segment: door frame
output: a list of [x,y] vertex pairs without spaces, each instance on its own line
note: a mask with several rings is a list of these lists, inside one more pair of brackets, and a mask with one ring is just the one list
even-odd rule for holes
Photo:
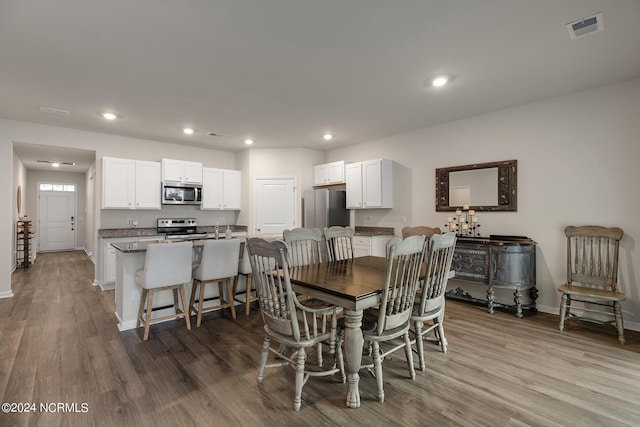
[[293,199],[294,211],[293,215],[294,221],[294,227],[297,227],[297,225],[300,221],[298,217],[299,208],[298,191],[298,180],[296,176],[278,176],[274,177],[264,176],[253,177],[252,188],[252,201],[251,218],[250,222],[251,226],[251,230],[249,230],[249,235],[256,235],[257,219],[257,199],[256,184],[262,180],[293,180]]

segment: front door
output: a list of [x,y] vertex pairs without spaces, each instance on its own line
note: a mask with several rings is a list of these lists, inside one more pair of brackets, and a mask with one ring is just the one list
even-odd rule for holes
[[295,188],[295,178],[256,178],[254,184],[254,202],[255,210],[254,217],[255,231],[255,235],[276,234],[280,234],[287,229],[293,229],[295,226],[296,203]]
[[[39,199],[38,218],[39,226],[37,235],[39,244],[39,251],[45,251],[71,250],[75,249],[75,245],[76,211],[75,213],[76,200],[75,185],[50,184],[39,185]],[[47,189],[52,187],[52,191]]]

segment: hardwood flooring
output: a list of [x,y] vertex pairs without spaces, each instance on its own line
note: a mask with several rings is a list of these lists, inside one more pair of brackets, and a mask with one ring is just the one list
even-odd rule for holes
[[[556,315],[527,313],[521,320],[508,311],[489,315],[483,307],[448,301],[444,328],[449,342],[448,354],[441,353],[438,346],[426,344],[427,372],[418,371],[416,381],[408,379],[402,352],[384,362],[385,403],[377,402],[375,380],[363,371],[360,383],[362,408],[349,410],[344,405],[346,387],[336,378],[311,378],[304,387],[301,412],[293,412],[293,376],[289,369],[269,369],[261,386],[255,382],[263,335],[261,318],[254,306],[251,316],[240,315],[232,321],[229,312],[205,314],[201,327],[187,332],[183,320],[152,325],[149,341],[141,342],[142,331],[117,332],[113,294],[93,287],[93,264],[83,252],[40,253],[33,268],[15,271],[12,278],[13,298],[0,300],[0,394],[3,402],[36,403],[36,412],[0,414],[0,426],[322,426],[326,425],[541,426],[597,426],[640,425],[640,333],[627,331],[627,346],[618,345],[615,328],[572,322],[562,334],[558,330]],[[41,411],[40,404],[49,404],[50,412]],[[61,409],[51,403],[68,404]]]

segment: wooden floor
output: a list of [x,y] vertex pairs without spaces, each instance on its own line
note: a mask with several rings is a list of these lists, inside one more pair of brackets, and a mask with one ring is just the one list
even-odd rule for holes
[[[595,426],[640,425],[640,334],[628,330],[626,346],[619,346],[614,328],[571,323],[563,334],[557,330],[557,316],[539,313],[519,319],[507,311],[489,315],[483,307],[448,301],[445,327],[450,349],[445,355],[434,345],[426,345],[428,369],[412,381],[408,378],[402,352],[384,364],[386,402],[376,401],[375,380],[363,371],[360,384],[362,407],[354,410],[345,408],[345,386],[335,378],[311,378],[304,388],[301,412],[293,412],[293,377],[287,368],[268,369],[262,386],[255,383],[262,340],[261,319],[254,309],[248,318],[240,311],[236,320],[231,320],[228,312],[206,314],[201,327],[189,332],[180,320],[152,326],[149,342],[141,342],[141,331],[118,332],[114,313],[114,294],[93,287],[93,264],[83,252],[40,253],[33,268],[15,271],[12,282],[14,298],[0,300],[0,394],[3,402],[36,403],[36,412],[0,414],[0,426],[306,426],[340,425],[527,426]],[[41,402],[54,412],[41,412]],[[60,410],[55,404],[68,404]]]

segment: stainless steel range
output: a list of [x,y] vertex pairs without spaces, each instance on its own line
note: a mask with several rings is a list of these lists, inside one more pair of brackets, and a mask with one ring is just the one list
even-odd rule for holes
[[157,221],[157,233],[165,235],[165,239],[203,239],[207,237],[207,233],[197,233],[197,220],[194,218],[159,218]]

